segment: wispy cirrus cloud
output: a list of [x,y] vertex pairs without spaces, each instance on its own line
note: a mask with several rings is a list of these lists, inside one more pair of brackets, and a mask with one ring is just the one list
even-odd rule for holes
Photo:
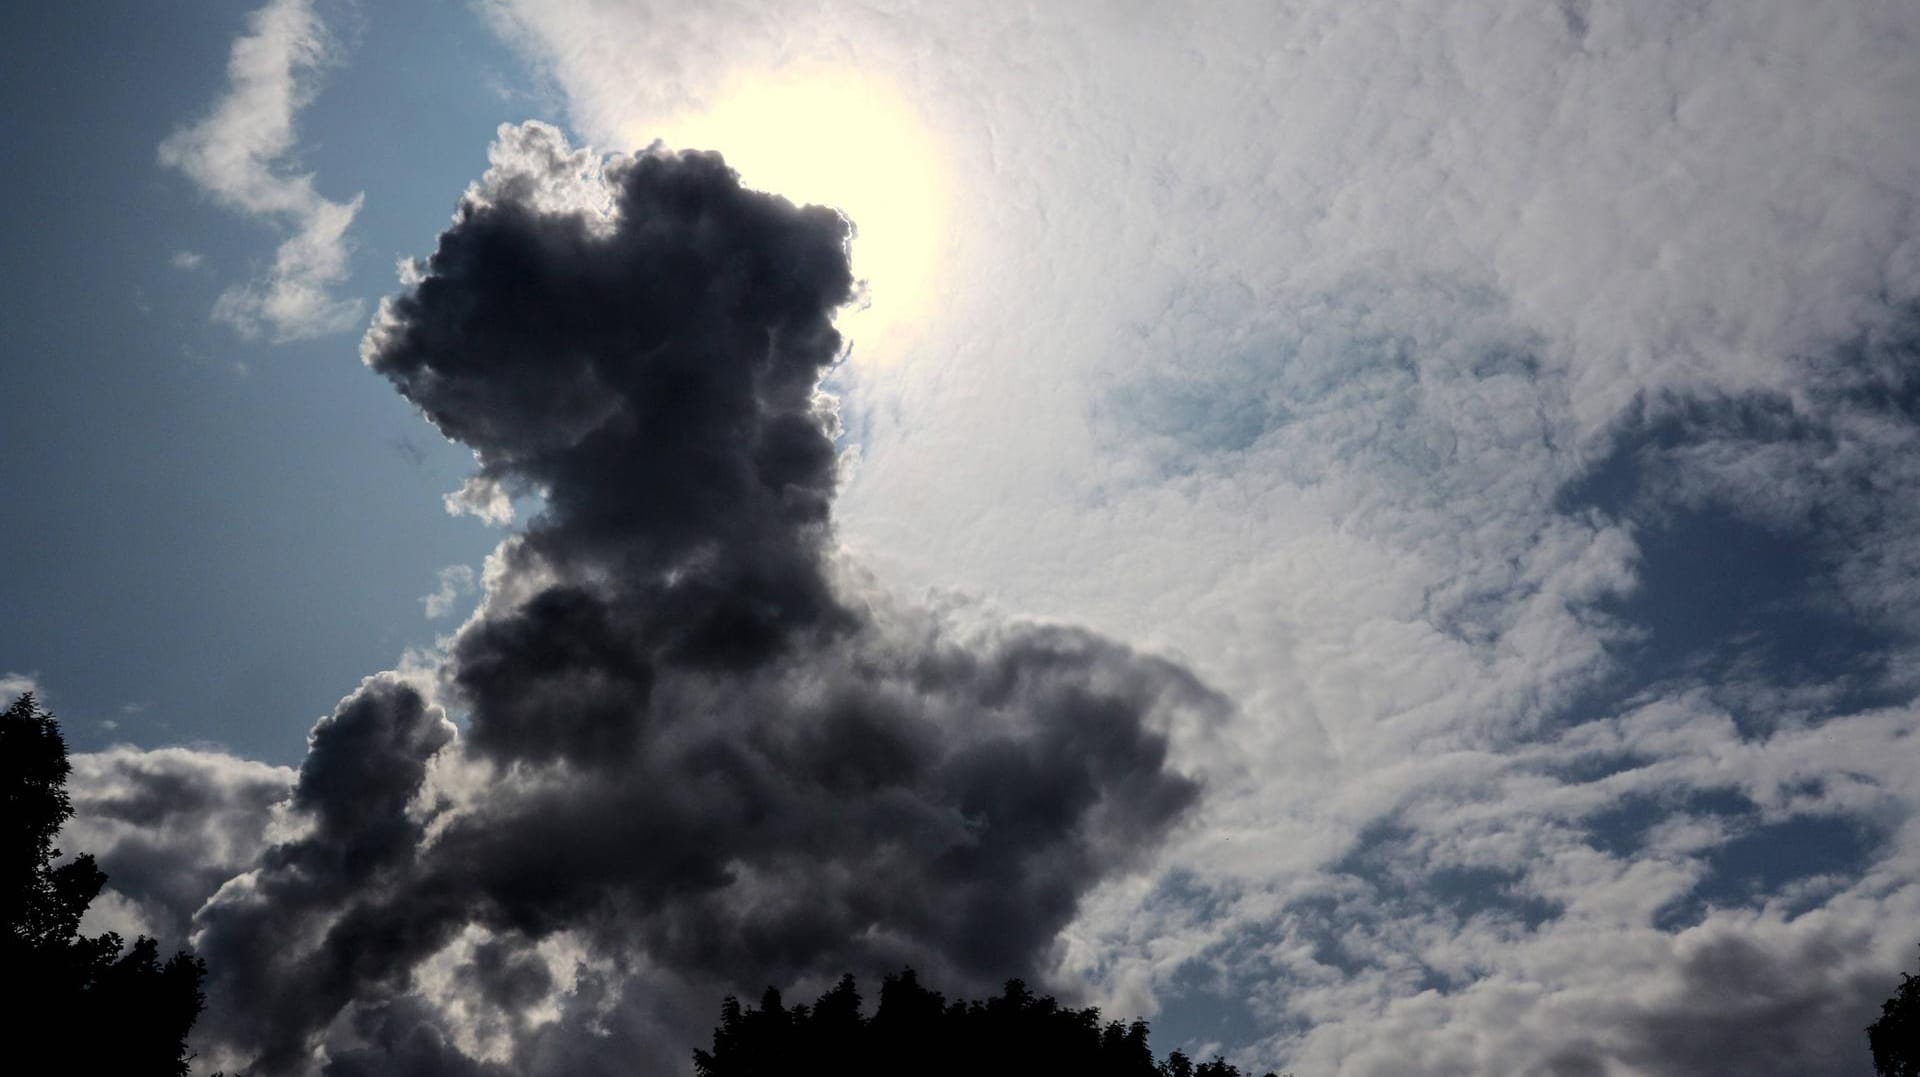
[[161,164],[181,171],[220,205],[277,224],[290,232],[277,248],[271,268],[250,281],[230,287],[217,299],[212,316],[248,336],[265,332],[277,341],[290,341],[358,328],[364,307],[358,299],[335,295],[335,289],[348,278],[350,245],[347,232],[363,202],[363,194],[341,203],[318,194],[312,174],[295,171],[296,116],[317,94],[319,74],[333,59],[333,42],[308,0],[274,0],[248,16],[248,32],[234,42],[228,66],[229,89],[204,118],[171,134],[158,148]]

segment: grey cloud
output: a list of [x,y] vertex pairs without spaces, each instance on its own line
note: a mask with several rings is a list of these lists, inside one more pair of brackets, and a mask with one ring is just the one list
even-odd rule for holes
[[100,752],[73,755],[70,783],[75,814],[61,837],[74,852],[91,852],[108,875],[108,888],[132,902],[147,930],[161,940],[163,948],[186,944],[192,916],[225,881],[246,868],[267,845],[273,808],[289,799],[293,778],[292,771],[217,753],[183,748],[148,750],[119,746]]
[[[550,1067],[562,1027],[597,1043],[597,1027],[656,1065],[672,1065],[706,1019],[656,991],[742,989],[911,963],[973,988],[1051,970],[1057,938],[1095,884],[1137,863],[1184,816],[1199,788],[1168,765],[1167,729],[1218,720],[1225,704],[1184,670],[1068,626],[962,626],[892,599],[835,551],[829,513],[836,480],[833,403],[817,386],[843,353],[829,316],[852,296],[842,217],[743,189],[717,154],[651,152],[598,163],[540,123],[502,129],[491,171],[469,193],[414,286],[384,304],[362,354],[447,435],[474,448],[484,481],[540,497],[542,508],[490,563],[485,604],[453,642],[437,690],[466,720],[463,735],[405,678],[376,676],[316,727],[288,808],[305,832],[272,848],[199,913],[196,939],[212,970],[214,1047],[265,1072],[356,1072],[388,1049],[432,1072],[483,1072],[494,1039],[515,1066]],[[478,935],[454,976],[491,1017],[434,998],[423,977]],[[609,1013],[656,1009],[653,1025],[612,1021]],[[554,964],[540,947],[564,942],[580,955]]]
[[386,674],[370,678],[316,726],[289,803],[307,826],[303,835],[266,848],[250,870],[235,877],[195,916],[194,947],[218,972],[209,982],[210,1007],[196,1035],[221,1051],[256,1056],[269,1072],[297,1068],[307,1052],[305,1034],[314,1021],[328,1020],[358,992],[362,980],[382,986],[397,973],[389,954],[369,930],[356,902],[414,859],[423,826],[407,812],[423,781],[428,760],[452,739],[454,727],[403,680]]
[[403,1074],[407,1077],[505,1077],[513,1070],[470,1057],[451,1041],[439,1024],[437,1012],[416,1000],[403,998],[355,1010],[350,1023],[351,1043],[335,1047],[321,1071],[324,1077],[380,1077],[391,1074]]
[[1698,1077],[1729,1072],[1767,1077],[1798,1077],[1805,1074],[1866,1074],[1873,1068],[1862,1045],[1862,1030],[1877,1012],[1879,1000],[1890,992],[1886,970],[1861,960],[1859,940],[1818,936],[1790,945],[1769,945],[1733,934],[1701,938],[1677,965],[1677,981],[1668,997],[1621,1023],[1623,1043],[1613,1054],[1652,1077]]

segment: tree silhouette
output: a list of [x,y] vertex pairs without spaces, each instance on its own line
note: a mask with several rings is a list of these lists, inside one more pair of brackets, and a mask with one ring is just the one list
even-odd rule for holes
[[1880,1017],[1866,1028],[1876,1073],[1881,1077],[1920,1077],[1920,977],[1903,973],[1901,986],[1895,995],[1884,1003]]
[[184,951],[161,963],[156,940],[143,936],[124,949],[119,935],[80,936],[80,920],[107,878],[87,854],[61,864],[53,840],[73,811],[65,784],[71,769],[57,721],[26,693],[0,714],[0,908],[8,928],[0,941],[0,971],[9,987],[0,1011],[8,1069],[24,1073],[50,1072],[185,1075],[188,1068],[185,1038],[203,1006],[201,961]]
[[693,1052],[697,1077],[762,1077],[818,1072],[853,1077],[911,1072],[939,1077],[991,1074],[1001,1077],[1088,1075],[1092,1077],[1240,1077],[1240,1071],[1220,1057],[1197,1065],[1178,1051],[1157,1062],[1148,1042],[1147,1022],[1102,1022],[1098,1009],[1062,1007],[1051,996],[1035,996],[1021,980],[1010,980],[997,998],[947,1003],[944,996],[923,986],[912,969],[884,978],[878,1005],[870,1018],[863,1016],[856,982],[850,974],[812,1004],[786,1008],[779,992],[770,986],[756,1008],[745,1008],[734,996],[725,999],[711,1049]]

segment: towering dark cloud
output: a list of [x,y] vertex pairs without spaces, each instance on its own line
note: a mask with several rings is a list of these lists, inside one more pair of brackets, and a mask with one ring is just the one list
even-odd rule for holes
[[[306,829],[271,849],[200,912],[198,942],[216,977],[210,1021],[218,1048],[264,1072],[360,1072],[389,1050],[431,1072],[631,1070],[637,1064],[677,1065],[718,989],[913,963],[970,986],[1045,971],[1056,938],[1089,888],[1165,836],[1197,791],[1167,766],[1164,728],[1182,714],[1206,717],[1222,704],[1182,670],[1068,627],[973,628],[894,602],[835,554],[829,512],[837,473],[832,402],[817,386],[843,349],[830,315],[853,295],[843,218],[742,188],[717,154],[651,152],[601,162],[532,123],[503,130],[489,175],[470,191],[410,290],[383,305],[363,356],[480,463],[471,496],[539,495],[541,511],[495,555],[484,605],[453,642],[435,689],[391,674],[372,678],[316,728],[288,813]],[[461,735],[432,694],[466,718]]]
[[418,864],[424,823],[408,809],[422,788],[428,759],[453,740],[454,728],[413,686],[390,674],[370,678],[315,728],[290,801],[306,826],[303,834],[265,850],[254,869],[233,879],[198,913],[194,942],[203,956],[219,962],[223,970],[212,987],[219,1004],[207,1015],[208,1029],[226,1047],[237,1048],[267,1072],[299,1071],[307,1057],[309,1034],[332,1019],[367,986],[403,987],[408,955],[418,946],[435,944],[434,926],[409,917],[425,910],[385,910],[377,898],[403,887]]

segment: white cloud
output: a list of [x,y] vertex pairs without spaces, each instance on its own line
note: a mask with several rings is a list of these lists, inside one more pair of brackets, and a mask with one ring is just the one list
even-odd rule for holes
[[180,250],[173,254],[169,261],[173,267],[185,271],[192,271],[204,264],[204,257],[201,253],[190,250]]
[[438,590],[420,598],[428,619],[438,619],[451,613],[460,598],[474,594],[477,584],[476,572],[468,565],[458,564],[442,568],[438,574]]
[[10,704],[20,696],[29,693],[39,694],[41,690],[34,675],[8,672],[0,675],[0,703]]
[[470,515],[491,526],[505,526],[513,521],[514,511],[511,498],[500,484],[483,476],[476,475],[465,480],[461,488],[443,496],[443,503],[447,512],[452,516]]
[[272,268],[254,280],[225,290],[214,307],[214,317],[250,335],[267,329],[276,340],[287,341],[358,328],[363,315],[360,301],[332,294],[349,274],[347,230],[362,205],[363,195],[338,203],[316,193],[312,174],[291,172],[296,115],[317,93],[317,73],[331,60],[332,42],[307,0],[274,0],[249,16],[249,32],[235,41],[228,65],[230,88],[204,119],[173,132],[159,147],[160,163],[181,170],[217,202],[242,213],[280,223],[292,232],[277,249]]

